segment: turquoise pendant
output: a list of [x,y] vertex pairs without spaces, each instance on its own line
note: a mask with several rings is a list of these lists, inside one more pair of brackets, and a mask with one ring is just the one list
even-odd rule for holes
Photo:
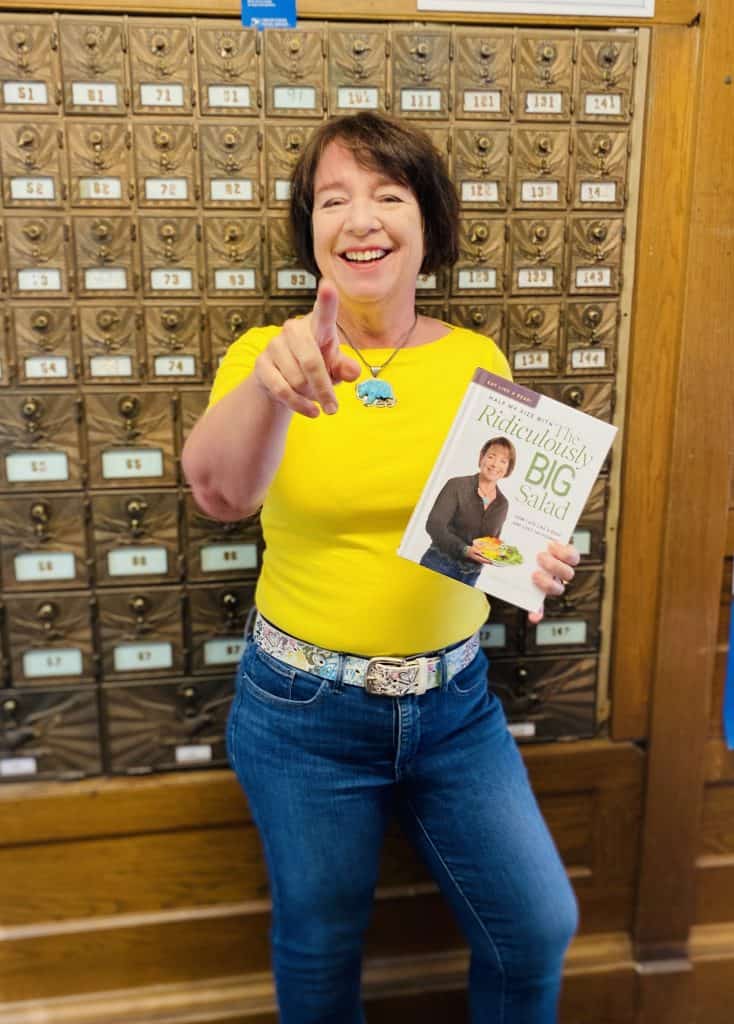
[[378,408],[395,406],[397,402],[391,385],[386,381],[374,377],[356,384],[356,394],[364,406]]

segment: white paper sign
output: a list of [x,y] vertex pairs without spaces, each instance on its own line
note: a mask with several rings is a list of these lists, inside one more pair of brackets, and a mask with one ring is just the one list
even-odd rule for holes
[[379,98],[378,88],[369,87],[339,87],[337,91],[337,107],[344,109],[367,109],[374,110],[378,108]]
[[37,551],[16,555],[14,559],[14,573],[16,582],[23,582],[49,580],[70,580],[75,578],[76,574],[75,558],[72,552],[53,552]]
[[230,201],[235,202],[252,201],[253,197],[253,192],[252,181],[249,179],[231,179],[212,179],[210,182],[210,199],[213,201]]
[[212,544],[202,547],[200,551],[201,566],[202,572],[217,572],[257,568],[257,546],[252,543],[237,543],[233,544]]
[[171,107],[184,107],[184,87],[180,84],[173,84],[161,85],[154,83],[140,84],[140,99],[141,105],[148,106]]
[[226,664],[235,663],[240,660],[244,647],[244,639],[239,637],[232,637],[206,641],[204,645],[204,663],[208,665]]
[[132,375],[132,357],[124,355],[119,355],[115,356],[92,356],[89,361],[90,369],[90,375],[93,377],[126,377]]
[[587,640],[587,622],[583,620],[562,620],[546,620],[536,625],[536,645],[542,646],[586,644]]
[[416,290],[432,290],[437,288],[437,279],[435,274],[418,274],[416,281]]
[[292,87],[288,86],[276,86],[273,90],[273,106],[277,109],[316,109],[316,88],[309,86]]
[[149,449],[131,448],[113,450],[102,453],[102,474],[105,479],[159,477],[163,476],[163,452],[159,449]]
[[42,82],[16,81],[5,81],[3,85],[3,98],[5,103],[11,105],[21,104],[26,105],[44,105],[48,103],[48,92],[46,84]]
[[519,288],[537,289],[540,288],[553,288],[555,283],[554,280],[554,272],[553,268],[522,268],[518,272],[517,284]]
[[56,197],[54,178],[44,176],[42,177],[14,177],[10,179],[10,185],[11,199],[16,200],[52,200]]
[[401,110],[405,112],[441,112],[441,91],[436,89],[411,89],[401,89]]
[[0,759],[0,776],[6,777],[10,777],[37,773],[37,762],[35,757],[15,757]]
[[61,271],[59,269],[49,268],[42,270],[34,268],[19,270],[17,275],[18,291],[61,291],[62,287]]
[[118,106],[118,95],[116,83],[96,82],[72,82],[72,103],[76,106],[113,107]]
[[192,376],[196,374],[196,358],[192,355],[167,356],[161,355],[154,358],[154,372],[155,376],[167,377],[186,376]]
[[525,102],[525,112],[539,114],[559,114],[563,113],[563,94],[558,92],[532,91],[526,93]]
[[479,635],[479,641],[481,646],[487,648],[500,648],[506,646],[506,625],[502,623],[496,623],[494,624],[488,624],[480,628]]
[[580,182],[579,198],[581,202],[588,203],[615,203],[617,199],[617,187],[616,182],[587,182]]
[[499,201],[499,189],[497,181],[461,181],[461,200],[464,202],[485,202],[490,203]]
[[112,177],[84,177],[79,179],[79,193],[81,199],[97,200],[101,201],[108,200],[118,200],[122,198],[122,183],[120,178]]
[[232,86],[230,85],[210,85],[208,88],[208,101],[210,106],[214,107],[247,108],[251,106],[250,90],[249,86],[245,85]]
[[24,368],[26,379],[64,379],[68,377],[69,373],[68,361],[65,356],[35,356],[24,359]]
[[174,290],[191,290],[193,287],[193,272],[188,269],[179,269],[175,270],[161,269],[153,269],[150,274],[151,289],[167,291]]
[[523,181],[521,184],[521,202],[535,202],[542,203],[559,201],[559,189],[558,182],[552,181]]
[[468,90],[463,92],[463,106],[464,112],[499,112],[501,109],[501,92],[498,90]]
[[315,277],[310,273],[304,270],[298,269],[290,270],[277,270],[277,286],[279,290],[314,290],[317,283]]
[[93,268],[84,270],[84,281],[85,289],[90,290],[126,290],[128,286],[127,272],[124,268],[105,267],[101,268]]
[[221,290],[252,290],[256,288],[255,271],[251,269],[240,269],[236,270],[228,269],[218,269],[214,271],[214,284],[216,289]]
[[571,541],[576,548],[581,556],[588,555],[591,553],[591,531],[587,529],[581,528],[573,532]]
[[584,108],[586,114],[598,116],[621,116],[623,112],[622,109],[622,98],[621,94],[596,93],[586,93]]
[[606,368],[606,350],[602,348],[579,348],[571,350],[571,365],[573,369],[602,369]]
[[177,746],[175,752],[175,758],[176,762],[181,764],[202,763],[211,762],[213,755],[212,747],[208,744],[199,744],[195,745],[185,745]]
[[468,289],[483,288],[494,289],[497,285],[497,276],[495,268],[477,268],[473,269],[460,270],[458,274],[458,289]]
[[652,18],[655,12],[655,0],[417,0],[417,10],[426,10],[504,14],[553,15],[578,15],[607,17],[612,16],[621,16],[635,18],[647,17]]
[[69,466],[67,454],[63,452],[43,451],[35,452],[19,452],[6,456],[6,473],[8,482],[53,481],[69,480]]
[[163,574],[167,573],[168,565],[167,551],[164,547],[149,546],[135,546],[113,549],[107,553],[107,568],[110,576],[133,576]]
[[575,276],[576,287],[597,288],[610,288],[612,284],[611,272],[611,268],[607,267],[586,267],[577,269]]
[[291,185],[290,180],[284,179],[276,179],[274,183],[274,189],[275,199],[278,201],[285,201],[289,200],[290,196]]
[[513,361],[513,368],[517,370],[548,370],[550,367],[550,353],[546,350],[529,350],[516,352]]
[[24,677],[29,678],[64,676],[70,675],[77,676],[82,674],[83,666],[82,652],[76,648],[62,649],[49,648],[51,649],[41,649],[24,653],[22,659],[22,666]]
[[172,645],[167,642],[150,642],[148,643],[126,643],[118,645],[113,649],[113,662],[115,671],[141,671],[171,667],[173,663]]
[[180,201],[188,199],[188,183],[186,178],[146,178],[144,185],[145,198],[151,200],[173,200]]

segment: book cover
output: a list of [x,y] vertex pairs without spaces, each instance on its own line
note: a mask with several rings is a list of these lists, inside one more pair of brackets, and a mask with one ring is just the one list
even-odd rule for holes
[[397,554],[532,612],[540,608],[545,594],[531,580],[537,567],[537,554],[552,540],[568,543],[618,428],[483,369],[476,370],[400,544]]

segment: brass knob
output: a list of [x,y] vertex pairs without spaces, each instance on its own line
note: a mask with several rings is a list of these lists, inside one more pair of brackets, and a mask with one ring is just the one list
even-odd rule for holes
[[616,64],[619,57],[620,50],[615,44],[609,43],[604,46],[598,51],[597,58],[597,62],[599,66],[606,69],[610,69]]
[[92,50],[96,48],[98,44],[98,40],[97,35],[93,30],[90,30],[85,33],[84,40],[84,44],[88,49]]
[[3,701],[2,705],[2,709],[5,715],[12,717],[18,709],[18,703],[14,698],[10,698]]
[[34,419],[41,415],[42,405],[39,399],[33,397],[29,397],[22,402],[21,407],[21,414],[25,420]]
[[289,51],[292,55],[296,55],[300,52],[302,47],[301,40],[297,37],[293,36],[289,41],[288,46]]
[[573,386],[568,388],[564,394],[564,401],[568,404],[576,408],[580,407],[582,405],[584,397],[584,392],[582,388],[577,386]]
[[525,326],[538,328],[545,322],[545,313],[540,307],[532,307],[527,310],[525,317]]
[[531,236],[534,243],[537,244],[547,241],[549,234],[549,230],[547,225],[543,223],[536,223],[531,226]]
[[104,330],[108,330],[114,323],[118,322],[118,317],[114,312],[108,309],[104,309],[97,314],[96,321],[99,327]]
[[129,599],[128,604],[130,608],[138,619],[143,618],[146,614],[149,608],[149,601],[144,595],[135,595]]
[[28,37],[24,31],[18,29],[13,36],[13,43],[16,49],[20,51],[25,51],[29,48],[28,41]]
[[88,141],[92,147],[97,148],[102,146],[104,141],[104,136],[102,131],[98,129],[92,129],[87,136]]
[[159,235],[164,241],[169,242],[175,239],[177,235],[175,223],[166,222],[159,228]]
[[30,517],[33,522],[38,525],[46,525],[50,519],[50,508],[47,502],[43,501],[34,501],[30,508]]
[[36,607],[37,618],[43,623],[46,629],[50,628],[54,620],[58,614],[58,608],[52,601],[45,601]]
[[485,314],[482,310],[478,308],[474,308],[471,312],[470,316],[473,324],[477,326],[481,326],[485,324],[487,319]]
[[50,316],[45,312],[40,311],[32,317],[31,322],[33,329],[37,331],[47,331],[51,322]]
[[551,137],[543,135],[536,140],[536,149],[538,153],[545,155],[550,154],[553,149],[553,143]]
[[544,42],[538,49],[537,54],[539,62],[545,64],[552,64],[556,59],[557,55],[557,51],[554,45],[548,42]]
[[229,615],[233,615],[238,611],[240,602],[239,596],[236,593],[228,591],[220,596],[220,603],[225,612]]
[[485,242],[489,236],[489,230],[486,224],[479,223],[471,225],[469,237],[470,241],[475,244]]
[[232,149],[237,146],[239,139],[239,134],[234,130],[230,129],[225,131],[222,138],[223,144],[227,149]]
[[17,140],[20,147],[25,148],[33,148],[37,143],[37,138],[36,133],[31,130],[26,128],[19,133]]
[[43,231],[41,226],[36,222],[32,222],[24,226],[24,232],[30,241],[36,241],[43,237]]
[[415,48],[415,52],[416,56],[420,59],[425,59],[430,56],[430,48],[428,43],[424,41],[417,43]]
[[131,419],[137,416],[139,412],[139,400],[133,396],[122,396],[118,402],[118,409],[121,415],[126,419]]
[[154,144],[157,148],[164,149],[169,148],[172,143],[172,134],[166,129],[156,127],[154,130]]
[[176,329],[180,323],[180,317],[178,312],[174,310],[164,310],[161,314],[161,322],[165,329],[170,331]]
[[226,242],[231,243],[238,241],[241,237],[241,229],[237,224],[229,223],[225,226],[224,233],[224,238]]
[[612,146],[612,138],[608,135],[601,135],[594,138],[593,145],[593,152],[598,156],[606,156],[611,152]]
[[231,330],[239,330],[244,324],[244,318],[241,313],[234,311],[228,315],[228,323]]
[[479,50],[479,54],[481,58],[486,60],[492,56],[493,52],[491,44],[485,41],[481,43]]
[[227,58],[231,57],[234,52],[236,52],[236,46],[233,38],[229,36],[226,36],[220,39],[219,46],[220,56]]
[[132,498],[127,501],[126,506],[126,511],[129,517],[141,519],[148,507],[146,502],[138,498]]
[[367,51],[368,47],[367,43],[363,40],[359,38],[353,41],[352,51],[355,56],[359,57]]
[[606,225],[601,222],[593,222],[589,228],[589,235],[596,243],[602,242],[607,238],[608,230]]
[[100,241],[109,239],[112,231],[110,222],[102,220],[97,220],[93,226],[93,233],[98,240]]
[[295,153],[299,152],[302,148],[303,140],[301,133],[291,132],[286,136],[285,147],[288,152]]
[[151,53],[161,55],[168,49],[168,42],[166,36],[162,34],[155,34],[151,40]]
[[603,316],[603,312],[600,306],[596,305],[585,306],[582,316],[582,321],[587,328],[596,329],[602,321]]
[[489,152],[492,148],[492,142],[491,138],[485,135],[481,135],[476,139],[476,143],[477,149],[481,152]]
[[527,681],[529,677],[529,671],[523,666],[521,665],[516,667],[515,672],[515,676],[518,682],[522,682],[523,683]]

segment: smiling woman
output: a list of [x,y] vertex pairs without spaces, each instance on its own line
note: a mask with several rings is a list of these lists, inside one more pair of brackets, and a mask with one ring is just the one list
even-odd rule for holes
[[[548,1024],[554,1020],[564,952],[576,925],[576,906],[566,875],[535,802],[499,700],[487,690],[487,665],[477,637],[488,611],[484,593],[397,557],[398,543],[475,367],[509,377],[507,361],[491,339],[415,312],[416,275],[452,265],[457,256],[457,198],[441,159],[423,131],[396,120],[366,112],[325,122],[312,136],[293,177],[290,216],[300,261],[321,279],[312,312],[279,326],[253,329],[232,344],[217,374],[208,409],[189,436],[182,462],[197,501],[211,516],[234,520],[261,508],[266,549],[256,595],[257,613],[240,668],[227,731],[228,753],[263,838],[273,897],[273,962],[282,1024],[360,1024],[360,947],[370,912],[385,828],[394,809],[435,875],[471,943],[470,997],[472,1020]],[[483,450],[471,498],[489,513],[468,540],[500,529],[503,497],[496,484],[513,469],[510,442],[494,437]],[[557,545],[541,556],[535,582],[548,594],[559,594],[579,558],[574,548]]]

